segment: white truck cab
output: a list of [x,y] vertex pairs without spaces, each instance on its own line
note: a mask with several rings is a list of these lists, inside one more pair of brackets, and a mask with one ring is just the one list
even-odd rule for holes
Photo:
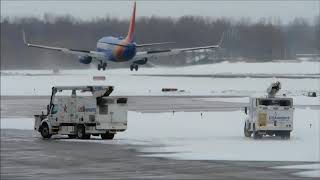
[[[35,115],[35,124],[34,129],[40,132],[43,138],[49,138],[53,135],[58,134],[63,135],[67,135],[71,138],[89,139],[91,135],[97,136],[101,135],[102,139],[112,139],[117,132],[121,132],[127,130],[127,113],[128,109],[127,104],[127,98],[117,97],[109,97],[113,90],[113,86],[83,86],[61,87],[52,87],[52,94],[50,99],[50,103],[47,107],[47,114]],[[64,91],[71,91],[71,95],[56,96],[56,93]],[[92,96],[78,96],[76,92],[91,92]]]
[[290,134],[293,129],[293,114],[294,110],[293,103],[293,99],[285,97],[276,97],[275,94],[281,89],[280,82],[276,82],[271,85],[267,91],[269,96],[263,97],[251,97],[248,105],[249,113],[246,108],[247,118],[245,122],[244,129],[244,135],[247,137],[251,137],[252,133],[255,139],[261,139],[264,135],[275,136],[279,136],[284,139],[290,139]]

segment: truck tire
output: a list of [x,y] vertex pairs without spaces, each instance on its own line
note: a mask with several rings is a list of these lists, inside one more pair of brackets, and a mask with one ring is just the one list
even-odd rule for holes
[[105,134],[101,134],[101,138],[104,139],[112,140],[113,139],[115,134],[113,133],[106,132]]
[[260,135],[258,131],[256,131],[255,133],[254,131],[253,138],[256,139],[261,139],[262,137],[261,133]]
[[44,139],[48,139],[51,138],[52,134],[49,133],[49,128],[47,124],[45,123],[46,124],[42,124],[40,128],[40,132],[42,136]]
[[91,135],[92,134],[85,134],[84,139],[90,139]]
[[290,139],[290,131],[286,131],[278,133],[280,134],[281,139]]
[[73,139],[77,137],[77,135],[72,134],[68,134],[68,137],[71,139]]
[[274,136],[276,134],[272,131],[268,131],[265,133],[269,136]]
[[89,139],[90,138],[90,134],[86,134],[85,132],[85,128],[84,125],[81,125],[77,126],[77,136],[76,134],[77,138],[82,139]]
[[288,131],[287,134],[287,139],[290,139],[290,133],[292,132]]
[[244,129],[244,133],[245,137],[251,137],[252,132],[250,132],[247,128],[247,127],[245,122]]

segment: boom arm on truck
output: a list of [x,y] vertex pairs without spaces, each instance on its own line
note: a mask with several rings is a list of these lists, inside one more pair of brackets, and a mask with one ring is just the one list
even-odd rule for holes
[[277,81],[273,83],[268,87],[267,91],[268,95],[268,98],[274,98],[276,94],[280,91],[281,87],[281,83],[278,81]]
[[108,96],[113,92],[114,88],[113,86],[55,86],[57,87],[52,87],[52,93],[50,99],[50,103],[47,107],[47,115],[49,115],[53,106],[53,102],[56,94],[57,92],[61,92],[65,90],[70,90],[75,91],[79,90],[83,92],[91,92],[94,97],[98,98],[104,96]]

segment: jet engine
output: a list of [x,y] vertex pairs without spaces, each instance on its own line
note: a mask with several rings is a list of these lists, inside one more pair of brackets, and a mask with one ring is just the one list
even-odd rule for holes
[[143,65],[147,63],[148,59],[147,58],[143,58],[143,59],[135,61],[132,63],[139,65]]
[[79,62],[80,62],[84,64],[90,64],[92,61],[92,57],[90,56],[80,56],[79,58]]

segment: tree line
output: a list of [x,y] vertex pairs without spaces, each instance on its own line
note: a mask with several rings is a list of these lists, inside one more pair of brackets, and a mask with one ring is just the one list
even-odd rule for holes
[[[286,24],[282,24],[280,19],[271,19],[263,18],[258,21],[253,22],[249,19],[234,20],[226,18],[213,18],[193,16],[184,16],[179,18],[161,17],[142,17],[137,19],[136,25],[135,42],[142,43],[172,41],[177,43],[164,46],[159,46],[151,47],[156,49],[177,48],[209,45],[218,43],[223,32],[224,34],[224,40],[222,44],[224,52],[223,56],[231,60],[241,57],[241,58],[256,61],[267,61],[277,59],[295,59],[295,54],[302,53],[319,53],[320,49],[320,17],[315,18],[314,23],[310,23],[305,19],[301,18],[297,18]],[[61,16],[56,16],[45,14],[43,18],[31,17],[15,18],[1,17],[1,69],[27,69],[56,68],[85,68],[89,66],[79,64],[76,57],[46,50],[27,48],[23,43],[21,30],[24,29],[27,35],[27,40],[37,43],[53,46],[89,50],[95,50],[97,40],[104,36],[126,36],[128,29],[129,21],[111,17],[97,18],[85,21],[69,15]],[[178,61],[174,61],[174,58],[164,58],[160,63],[168,65],[183,65],[187,63],[183,58]],[[111,67],[123,67],[128,65],[124,63],[110,64]]]

